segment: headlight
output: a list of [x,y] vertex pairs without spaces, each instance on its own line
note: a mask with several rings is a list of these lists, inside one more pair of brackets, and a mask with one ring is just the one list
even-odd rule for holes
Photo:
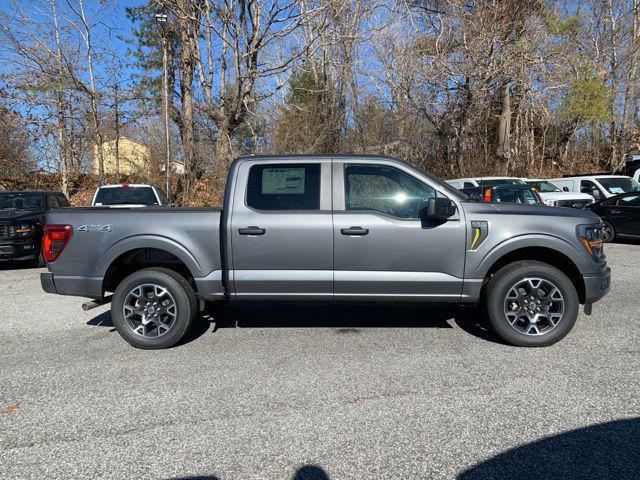
[[580,241],[589,254],[596,258],[603,257],[602,225],[578,225],[578,235]]
[[29,224],[22,224],[17,226],[15,231],[18,236],[20,236],[24,237],[32,235],[34,230],[33,226]]

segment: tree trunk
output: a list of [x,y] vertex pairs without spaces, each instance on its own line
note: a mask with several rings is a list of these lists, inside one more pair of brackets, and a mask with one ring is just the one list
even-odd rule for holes
[[502,106],[499,120],[498,135],[498,144],[496,153],[498,162],[500,163],[500,168],[506,175],[508,168],[511,155],[510,133],[511,129],[511,118],[512,114],[511,107],[511,99],[509,82],[506,82],[503,87],[502,96]]

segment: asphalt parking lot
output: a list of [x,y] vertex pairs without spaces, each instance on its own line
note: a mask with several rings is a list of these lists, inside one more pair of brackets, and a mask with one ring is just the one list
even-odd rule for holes
[[83,313],[80,299],[48,295],[40,291],[38,269],[0,269],[0,478],[177,478],[313,480],[403,478],[640,478],[640,274],[640,245],[615,245],[606,248],[613,274],[612,291],[587,318],[582,313],[572,333],[560,343],[545,349],[520,349],[499,344],[477,323],[474,312],[392,306],[299,307],[292,305],[255,305],[227,307],[200,321],[198,329],[187,343],[166,351],[139,351],[128,346],[113,329],[107,307]]

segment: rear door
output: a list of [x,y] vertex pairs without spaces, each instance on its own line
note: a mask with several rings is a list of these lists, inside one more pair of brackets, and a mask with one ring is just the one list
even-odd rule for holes
[[247,299],[331,299],[333,295],[333,236],[331,202],[331,161],[326,159],[280,160],[272,161],[248,161],[240,163],[236,176],[236,186],[231,194],[233,198],[230,222],[231,255],[230,278],[234,295]]
[[333,168],[335,272],[334,283],[334,299],[339,300],[373,300],[456,301],[460,299],[464,272],[466,231],[459,207],[457,214],[447,221],[439,222],[420,220],[419,213],[427,204],[428,199],[437,196],[446,196],[444,192],[416,174],[412,169],[396,162],[381,160],[357,161],[337,159]]

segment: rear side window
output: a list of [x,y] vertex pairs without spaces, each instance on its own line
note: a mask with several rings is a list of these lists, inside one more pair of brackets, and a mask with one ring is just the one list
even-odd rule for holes
[[121,205],[125,204],[144,205],[157,205],[158,203],[152,187],[109,187],[99,189],[95,201],[96,204],[107,205]]
[[255,165],[251,167],[249,174],[246,200],[249,207],[259,210],[319,210],[320,202],[320,164],[275,164]]
[[66,197],[62,194],[58,194],[57,196],[60,207],[68,207],[70,206],[69,202]]
[[57,196],[52,194],[48,194],[46,197],[46,206],[47,210],[56,209],[60,208],[60,205]]

